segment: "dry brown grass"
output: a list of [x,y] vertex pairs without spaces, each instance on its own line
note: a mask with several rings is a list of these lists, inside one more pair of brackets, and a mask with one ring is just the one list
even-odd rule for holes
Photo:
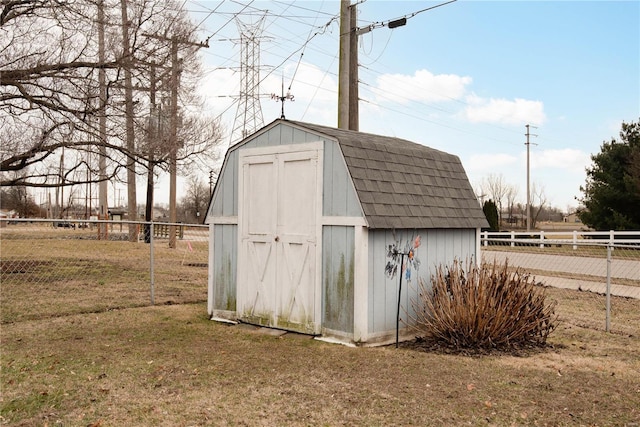
[[[571,425],[628,426],[640,424],[640,300],[613,299],[618,321],[631,327],[609,334],[589,326],[587,319],[602,319],[597,300],[590,294],[549,289],[549,295],[558,301],[557,310],[562,322],[549,338],[550,348],[521,356],[503,355],[469,356],[422,351],[416,346],[372,348],[351,348],[323,343],[294,333],[275,338],[248,326],[227,326],[207,320],[205,302],[144,306],[146,297],[140,296],[140,306],[122,302],[135,297],[125,292],[128,272],[119,272],[123,287],[111,291],[112,281],[98,288],[75,283],[57,282],[51,291],[39,292],[43,284],[24,284],[25,290],[14,285],[9,293],[2,282],[1,371],[0,424],[16,426],[153,426],[396,425]],[[200,280],[191,284],[195,296],[204,302],[207,283]],[[104,310],[103,300],[117,300],[118,291],[125,294],[115,305],[128,308]],[[184,278],[179,260],[165,259],[177,277]],[[49,299],[62,292],[52,307]],[[166,283],[167,287],[180,288],[181,284]]]
[[139,308],[15,323],[2,326],[2,422],[13,426],[52,425],[88,426],[207,425],[464,425],[627,425],[640,422],[640,347],[637,339],[564,324],[550,337],[551,349],[525,357],[499,356],[472,357],[416,351],[413,347],[351,348],[314,341],[308,337],[290,334],[278,339],[243,326],[227,326],[208,321],[204,303]]
[[[0,322],[7,323],[35,319],[43,319],[65,315],[150,305],[151,297],[150,253],[149,244],[121,241],[99,241],[92,239],[93,233],[82,231],[45,230],[36,236],[31,233],[8,233],[4,231],[1,237],[0,281],[2,285],[3,308],[0,314]],[[206,300],[207,269],[206,264],[208,247],[206,242],[191,243],[194,252],[188,251],[185,241],[178,241],[176,249],[169,249],[166,239],[155,242],[154,283],[154,303],[161,304],[196,302]]]

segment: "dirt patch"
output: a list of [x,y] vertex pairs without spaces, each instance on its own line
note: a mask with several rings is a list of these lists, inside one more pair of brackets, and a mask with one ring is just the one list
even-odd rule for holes
[[[53,261],[33,260],[0,260],[0,274],[5,275],[20,274],[31,273],[39,268],[52,265]],[[3,277],[4,280],[12,280],[8,277]]]
[[556,350],[555,346],[551,344],[524,346],[517,346],[509,348],[496,349],[498,348],[465,348],[444,344],[432,339],[418,337],[413,340],[407,341],[399,344],[400,347],[416,351],[447,355],[460,355],[469,357],[500,356],[527,357],[546,352]]

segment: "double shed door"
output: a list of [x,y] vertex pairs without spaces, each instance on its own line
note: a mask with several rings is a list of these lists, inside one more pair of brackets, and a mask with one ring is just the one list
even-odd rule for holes
[[321,286],[318,272],[320,243],[319,238],[321,211],[321,143],[258,148],[241,150],[239,158],[240,169],[238,190],[239,198],[239,245],[237,301],[239,318],[249,323],[312,334],[320,333],[321,321]]

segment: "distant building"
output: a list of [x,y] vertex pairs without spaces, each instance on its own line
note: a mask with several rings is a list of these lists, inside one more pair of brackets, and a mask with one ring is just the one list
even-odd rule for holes
[[563,216],[563,222],[568,223],[579,223],[581,224],[582,222],[578,216],[576,212]]

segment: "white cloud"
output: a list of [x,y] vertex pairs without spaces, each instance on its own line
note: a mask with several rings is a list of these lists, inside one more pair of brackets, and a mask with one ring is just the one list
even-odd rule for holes
[[495,123],[509,125],[519,125],[528,123],[535,124],[542,124],[546,118],[544,111],[544,107],[542,101],[534,101],[518,98],[512,100],[491,98],[487,99],[481,98],[474,95],[471,95],[466,98],[469,105],[465,110],[466,118],[472,122],[477,123]]
[[206,75],[203,79],[199,88],[199,92],[204,99],[206,107],[214,114],[220,114],[230,106],[233,102],[232,96],[237,95],[239,86],[239,75],[232,70],[228,69],[213,69],[206,71]]
[[[306,120],[317,123],[335,125],[337,114],[337,83],[332,76],[314,65],[302,62],[298,67],[292,84],[291,78],[296,68],[296,64],[290,64],[284,67],[284,93],[292,85],[291,92],[295,99],[285,101],[285,114],[288,119],[299,120]],[[233,123],[238,104],[232,105],[238,98],[241,73],[228,69],[213,69],[208,71],[199,89],[200,93],[206,100],[206,108],[213,116],[224,112],[223,119],[230,132]],[[268,75],[263,71],[259,90],[261,108],[265,124],[269,123],[281,115],[281,104],[279,100],[271,99],[270,94],[280,96],[283,82],[282,72],[275,72]]]
[[538,152],[534,151],[530,153],[531,169],[542,169],[547,168],[560,169],[568,172],[577,173],[582,173],[591,162],[589,154],[580,150],[574,149],[551,149]]
[[515,156],[504,153],[496,153],[494,154],[474,154],[467,160],[463,162],[465,169],[469,172],[494,172],[500,170],[500,168],[509,165],[517,164],[518,158]]
[[[290,64],[285,67],[285,93],[289,84],[292,87],[291,92],[296,96],[296,101],[303,100],[305,104],[312,101],[315,102],[337,102],[337,94],[338,88],[337,82],[332,76],[316,66],[302,61],[296,69],[296,64]],[[278,93],[280,92],[281,82],[281,77],[274,74],[270,78],[277,80],[277,85]],[[293,82],[291,82],[291,76],[295,71],[295,76]],[[266,84],[270,79],[266,79]]]
[[428,71],[424,70],[417,70],[414,75],[398,74],[383,74],[377,78],[377,90],[375,89],[377,96],[399,103],[407,103],[411,101],[430,102],[439,102],[454,99],[460,99],[464,95],[466,86],[472,82],[471,77],[464,77],[453,74],[445,74],[435,75]]
[[[320,124],[335,125],[337,118],[337,82],[330,74],[311,64],[301,62],[296,70],[296,64],[288,64],[284,70],[284,91],[286,96],[289,86],[291,86],[290,94],[294,97],[293,101],[285,101],[285,115],[287,119],[307,121]],[[282,90],[282,76],[274,73],[266,78],[261,86],[261,93],[273,93],[279,96]],[[267,123],[280,116],[281,106],[279,100],[266,99],[261,102]],[[277,110],[277,115],[268,116],[268,112]],[[291,78],[295,71],[295,76],[292,83]]]

